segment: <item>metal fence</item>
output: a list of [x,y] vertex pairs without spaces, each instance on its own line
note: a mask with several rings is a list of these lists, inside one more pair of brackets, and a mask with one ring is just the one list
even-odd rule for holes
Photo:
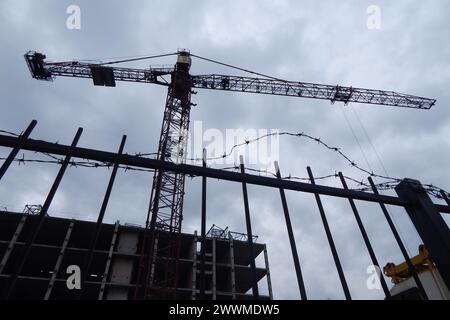
[[[32,245],[42,226],[53,198],[72,158],[76,158],[105,163],[113,168],[104,199],[97,220],[97,227],[90,247],[85,270],[88,270],[92,255],[103,219],[118,168],[124,166],[141,170],[160,170],[202,177],[202,191],[201,214],[202,227],[201,236],[203,241],[207,238],[206,225],[206,191],[208,178],[237,182],[242,186],[247,232],[245,238],[249,245],[251,254],[254,258],[251,218],[247,189],[247,185],[256,185],[278,189],[281,201],[301,299],[308,299],[304,283],[299,256],[296,246],[285,190],[309,193],[314,196],[346,300],[352,298],[322,202],[321,195],[347,199],[372,262],[374,266],[380,266],[354,200],[378,203],[380,208],[380,215],[384,216],[408,266],[423,299],[427,299],[427,294],[412,264],[411,260],[387,209],[387,205],[403,207],[406,211],[422,239],[446,285],[450,288],[450,231],[441,214],[450,214],[450,201],[446,193],[442,192],[442,197],[448,205],[434,204],[425,189],[418,180],[404,179],[395,188],[397,196],[381,195],[372,179],[368,177],[372,192],[349,190],[344,174],[338,173],[343,188],[330,187],[316,184],[311,168],[307,167],[310,183],[284,180],[276,163],[276,177],[268,177],[246,173],[246,168],[241,160],[240,172],[232,172],[218,169],[208,168],[204,159],[202,166],[198,166],[161,161],[140,156],[123,154],[126,136],[123,136],[118,153],[77,147],[77,144],[82,133],[82,128],[78,129],[71,145],[66,145],[31,139],[29,137],[37,122],[33,120],[23,133],[19,136],[0,135],[0,146],[13,148],[0,169],[0,181],[20,150],[34,151],[52,155],[64,156],[61,166],[45,201],[39,211],[39,221],[36,225],[21,257],[18,266],[11,275],[8,287],[4,294],[4,299],[9,297],[21,272]],[[255,258],[250,260],[253,278],[252,293],[256,299],[259,295],[256,274]],[[384,278],[380,276],[380,283],[387,299],[391,296]],[[205,260],[202,254],[202,266]],[[200,268],[204,277],[204,268]]]

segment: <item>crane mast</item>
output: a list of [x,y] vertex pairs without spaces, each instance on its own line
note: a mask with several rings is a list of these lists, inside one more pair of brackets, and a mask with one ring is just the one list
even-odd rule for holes
[[[181,226],[183,218],[183,205],[185,178],[183,174],[158,170],[154,175],[147,223],[144,243],[146,247],[141,258],[139,277],[145,278],[142,288],[144,298],[174,298],[177,281]],[[184,51],[178,53],[177,62],[171,76],[171,81],[169,85],[159,143],[157,160],[173,162],[179,164],[185,162],[191,105],[191,93],[192,83],[189,73],[191,59],[188,52]],[[160,245],[158,249],[158,258],[152,261],[154,254],[154,245],[156,236]],[[159,281],[152,274],[159,271],[165,274]],[[149,273],[150,260],[155,270]],[[142,278],[137,281],[142,283]]]
[[[118,81],[150,83],[167,86],[168,90],[160,136],[157,156],[158,160],[184,164],[186,157],[186,152],[191,106],[192,88],[253,93],[319,99],[347,103],[351,102],[421,109],[429,109],[435,104],[436,100],[396,92],[300,82],[288,81],[257,74],[262,77],[246,77],[215,74],[190,75],[191,57],[202,58],[191,54],[186,50],[178,50],[177,61],[173,68],[152,68],[144,69],[113,67],[107,65],[117,62],[97,63],[76,61],[60,62],[45,62],[45,55],[32,51],[25,54],[25,59],[33,78],[40,80],[51,81],[58,76],[93,79],[93,84],[99,86],[114,87]],[[154,174],[140,263],[137,277],[136,298],[151,299],[168,299],[176,297],[177,278],[184,196],[185,175],[158,170]],[[165,79],[170,76],[170,80]]]

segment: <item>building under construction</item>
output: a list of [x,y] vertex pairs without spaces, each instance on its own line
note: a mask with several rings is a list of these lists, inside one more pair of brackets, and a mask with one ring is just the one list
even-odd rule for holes
[[[62,299],[117,300],[134,299],[136,290],[137,272],[143,238],[144,228],[124,224],[102,224],[100,235],[93,253],[93,259],[83,287],[79,291],[75,288],[69,289],[67,282],[71,274],[71,266],[82,266],[89,251],[90,234],[94,233],[96,223],[92,222],[52,217],[47,216],[44,223],[21,272],[10,296],[11,299]],[[234,299],[239,300],[252,298],[247,292],[252,286],[251,280],[250,257],[248,243],[243,235],[212,227],[208,233],[206,245],[205,299],[221,300]],[[0,288],[6,288],[11,275],[33,227],[37,223],[39,210],[29,210],[23,213],[0,212]],[[200,262],[199,239],[197,233],[191,234],[182,233],[179,260],[179,267],[175,299],[191,300],[200,299]],[[151,276],[155,282],[164,277],[166,256],[164,249],[167,245],[168,238],[165,233],[159,233],[154,243],[155,248],[151,268]],[[255,269],[258,281],[266,278],[269,291],[267,296],[260,295],[260,299],[271,299],[272,295],[266,245],[254,242],[255,256],[264,254],[265,267]]]

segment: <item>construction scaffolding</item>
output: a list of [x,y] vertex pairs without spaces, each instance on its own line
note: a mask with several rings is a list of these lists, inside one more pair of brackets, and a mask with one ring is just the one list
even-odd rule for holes
[[[207,233],[206,237],[221,239],[230,239],[242,241],[248,241],[247,234],[233,231],[230,231],[228,226],[224,229],[223,229],[218,226],[214,224],[213,224]],[[253,236],[253,242],[257,242],[258,236],[254,235]]]

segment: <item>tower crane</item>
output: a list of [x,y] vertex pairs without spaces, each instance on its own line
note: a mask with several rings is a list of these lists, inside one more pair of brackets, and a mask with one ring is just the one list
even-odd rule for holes
[[[191,101],[191,94],[195,94],[194,89],[206,89],[307,98],[320,99],[347,104],[351,102],[420,109],[430,109],[437,100],[389,91],[375,90],[341,86],[289,81],[254,73],[257,77],[234,76],[217,74],[191,75],[190,70],[192,57],[215,62],[215,61],[192,54],[184,49],[172,54],[100,63],[78,61],[48,62],[45,55],[31,50],[25,54],[25,59],[33,78],[52,82],[58,76],[92,79],[95,86],[115,87],[117,81],[150,83],[166,86],[168,90],[160,136],[157,156],[158,160],[182,163],[186,160],[186,149],[191,107],[195,105]],[[182,174],[158,170],[154,175],[146,226],[146,233],[138,279],[140,285],[136,297],[145,298],[153,298],[157,296],[167,298],[167,293],[173,293],[176,287],[181,227],[183,216],[183,205],[185,178]],[[153,245],[156,233],[167,235],[167,246],[163,248],[170,259],[165,259],[165,277],[157,284],[151,275],[150,261],[153,253]],[[159,57],[177,55],[175,67],[165,68],[151,68],[141,69],[110,66],[119,63]],[[237,68],[244,72],[249,70]],[[163,296],[160,292],[167,292]]]

